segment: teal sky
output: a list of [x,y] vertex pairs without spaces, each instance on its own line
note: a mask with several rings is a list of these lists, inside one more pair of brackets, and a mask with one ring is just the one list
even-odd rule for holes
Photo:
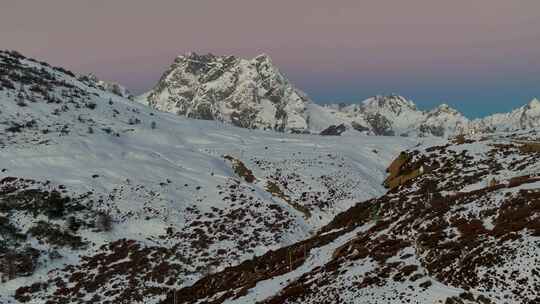
[[521,106],[540,94],[540,0],[457,0],[449,1],[415,0],[400,1],[388,0],[322,0],[268,1],[238,0],[220,1],[208,0],[186,1],[158,0],[52,0],[44,1],[22,0],[2,0],[0,4],[0,48],[17,50],[26,55],[69,68],[78,73],[92,72],[102,79],[119,81],[138,94],[150,89],[175,56],[190,51],[247,57],[266,52],[293,83],[317,102],[356,102],[373,95],[394,93],[403,95],[413,100],[423,109],[444,102],[450,104],[472,118]]

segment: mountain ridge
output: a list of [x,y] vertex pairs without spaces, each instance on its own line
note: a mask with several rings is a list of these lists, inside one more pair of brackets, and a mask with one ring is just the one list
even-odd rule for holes
[[[159,111],[126,98],[66,70],[13,53],[0,51],[0,290],[0,303],[19,303],[215,303],[303,303],[416,303],[475,304],[534,303],[540,301],[540,238],[540,128],[530,128],[540,110],[538,100],[496,120],[527,128],[519,131],[493,130],[489,136],[477,133],[450,140],[435,137],[359,136],[339,125],[333,129],[342,136],[290,134],[240,128],[230,124],[192,119]],[[400,118],[417,115],[429,133],[449,124],[438,125],[443,117],[454,124],[460,116],[444,105],[420,115],[412,103],[401,97],[380,97],[343,111],[352,123],[362,119],[388,133],[386,116]],[[321,122],[336,118],[308,103],[305,110]],[[416,123],[395,119],[403,130]]]
[[347,209],[357,201],[383,194],[384,165],[399,151],[418,144],[415,139],[352,136],[334,137],[310,136],[244,129],[228,124],[187,118],[159,111],[125,98],[61,68],[56,68],[16,53],[0,52],[0,303],[117,303],[130,302],[159,303],[171,289],[189,285],[205,275],[303,239],[331,221],[335,214]]
[[140,96],[139,100],[157,109],[196,118],[225,121],[244,128],[270,129],[283,132],[290,132],[318,134],[330,127],[335,127],[342,124],[348,129],[370,135],[388,135],[449,137],[461,134],[486,133],[501,129],[516,130],[525,127],[535,127],[540,125],[540,115],[533,109],[526,110],[529,104],[534,104],[535,98],[528,104],[509,113],[494,114],[478,119],[469,119],[445,103],[430,110],[424,111],[419,110],[414,102],[396,94],[374,96],[354,104],[345,105],[337,104],[319,105],[310,100],[306,94],[293,86],[272,62],[268,55],[262,54],[251,59],[243,59],[233,56],[199,55],[195,53],[188,53],[177,57],[152,90]]

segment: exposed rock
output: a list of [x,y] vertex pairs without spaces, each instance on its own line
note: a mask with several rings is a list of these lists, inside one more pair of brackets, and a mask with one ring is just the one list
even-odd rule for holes
[[332,125],[325,129],[326,130],[321,131],[320,135],[324,135],[337,136],[341,135],[342,133],[346,131],[346,128],[344,124],[341,124],[337,126],[336,125]]
[[292,86],[273,64],[268,56],[261,55],[250,60],[242,59],[231,56],[199,55],[192,52],[186,55],[177,57],[172,65],[163,75],[154,89],[143,95],[142,101],[159,110],[170,112],[196,119],[217,120],[228,122],[240,127],[247,128],[272,129],[278,131],[289,131],[302,132],[308,128],[306,120],[305,106],[309,101],[306,95]]
[[369,114],[366,118],[366,119],[371,126],[375,135],[392,136],[395,134],[393,129],[392,131],[392,124],[387,118],[382,115],[377,113],[378,114]]
[[38,250],[31,247],[27,247],[19,249],[13,250],[5,252],[0,252],[0,276],[3,278],[0,281],[8,280],[23,276],[29,276],[33,274],[36,269],[38,265],[38,260],[40,253]]

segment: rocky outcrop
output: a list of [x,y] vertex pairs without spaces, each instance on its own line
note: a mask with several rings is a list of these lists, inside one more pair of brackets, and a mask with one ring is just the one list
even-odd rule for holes
[[382,115],[378,113],[374,114],[368,114],[366,117],[367,122],[371,125],[374,135],[391,136],[395,135],[395,132],[396,131],[392,130],[392,125],[391,121]]
[[40,256],[39,250],[30,247],[23,248],[10,250],[4,252],[0,252],[0,282],[7,281],[19,277],[29,276],[33,274],[36,269],[38,265],[38,259]]
[[421,162],[411,163],[413,157],[406,152],[402,152],[390,165],[387,170],[389,174],[385,180],[383,184],[386,188],[394,189],[419,176],[425,173],[425,168],[422,161]]
[[523,143],[520,147],[520,151],[527,153],[535,153],[540,152],[540,143],[538,142],[529,142],[527,143]]
[[338,136],[342,134],[342,133],[346,131],[346,128],[344,124],[341,124],[337,126],[336,125],[332,125],[325,129],[326,130],[321,131],[320,135],[327,136]]

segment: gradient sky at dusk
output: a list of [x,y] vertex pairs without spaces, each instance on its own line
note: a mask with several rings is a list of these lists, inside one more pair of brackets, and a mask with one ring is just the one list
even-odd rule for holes
[[119,81],[137,94],[151,88],[176,55],[191,51],[250,57],[266,52],[291,81],[317,102],[355,102],[376,94],[398,93],[412,99],[423,109],[445,101],[471,117],[508,110],[526,103],[535,96],[540,97],[540,0],[454,0],[450,1],[420,0],[358,0],[352,1],[304,0],[240,1],[198,0],[188,1],[156,0],[1,0],[0,5],[0,49],[16,49],[26,55],[68,68],[78,73],[92,72],[102,79]]

